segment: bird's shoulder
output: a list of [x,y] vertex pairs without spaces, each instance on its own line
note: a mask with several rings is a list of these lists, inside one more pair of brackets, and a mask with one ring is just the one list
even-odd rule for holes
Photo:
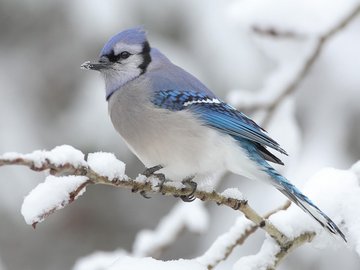
[[169,62],[167,62],[149,71],[146,75],[149,87],[152,93],[152,97],[151,101],[157,106],[163,108],[171,110],[179,110],[184,109],[184,105],[186,105],[192,101],[196,101],[212,99],[217,100],[217,98],[214,93],[210,90],[199,80],[194,76],[183,69]]

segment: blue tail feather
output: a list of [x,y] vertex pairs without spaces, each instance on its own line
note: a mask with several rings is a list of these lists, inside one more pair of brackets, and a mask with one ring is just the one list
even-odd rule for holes
[[287,197],[304,211],[314,218],[318,223],[328,231],[333,234],[338,235],[346,242],[347,242],[345,235],[343,233],[333,221],[323,212],[306,196],[295,186],[273,168],[269,164],[258,151],[255,145],[251,142],[240,138],[236,138],[243,148],[243,149],[247,151],[250,159],[257,163],[263,171],[267,173],[270,177],[272,186],[274,186]]
[[311,216],[323,227],[331,233],[340,236],[346,243],[347,241],[345,236],[343,233],[333,221],[322,211],[306,196],[295,186],[292,184],[284,177],[278,173],[269,165],[270,168],[267,168],[269,174],[275,182],[271,183],[281,192],[297,205],[305,212]]

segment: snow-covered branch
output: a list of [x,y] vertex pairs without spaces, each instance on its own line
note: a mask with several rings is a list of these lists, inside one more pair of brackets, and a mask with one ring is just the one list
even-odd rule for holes
[[[58,146],[50,151],[36,151],[29,154],[7,153],[0,157],[0,166],[11,165],[21,165],[26,166],[36,171],[49,171],[52,175],[48,176],[45,182],[39,185],[25,198],[22,208],[22,213],[27,223],[34,226],[55,211],[64,207],[76,199],[85,192],[85,188],[91,184],[101,184],[130,189],[137,192],[148,193],[161,193],[165,195],[179,196],[188,195],[193,190],[181,184],[169,181],[159,188],[160,181],[156,175],[148,177],[140,175],[134,180],[125,175],[125,164],[115,158],[114,154],[106,153],[97,153],[89,154],[86,161],[84,154],[70,146]],[[226,260],[236,246],[240,245],[258,228],[262,228],[269,236],[258,254],[240,259],[236,265],[243,269],[256,269],[260,265],[265,269],[274,269],[284,257],[299,246],[323,235],[329,236],[325,231],[295,206],[288,203],[262,217],[252,209],[237,189],[231,188],[219,193],[209,188],[200,188],[193,194],[197,198],[204,201],[210,201],[239,210],[244,214],[228,232],[218,238],[208,250],[201,256],[193,260],[196,264],[203,265],[208,269],[212,269],[220,262]],[[323,172],[311,179],[305,189],[311,197],[320,200],[320,205],[330,205],[327,213],[344,205],[343,210],[338,212],[338,218],[333,212],[334,220],[341,221],[348,230],[348,237],[358,251],[360,241],[358,235],[359,228],[358,219],[352,215],[360,203],[359,173],[360,163],[356,163],[349,171],[331,170]],[[205,229],[207,222],[194,224],[183,203],[166,217],[154,232],[145,231],[139,235],[135,243],[133,252],[133,256],[154,256],[171,242],[185,226],[194,231],[200,231]],[[321,197],[323,193],[338,195],[336,206],[331,204],[333,200],[329,196]],[[206,220],[206,213],[201,207],[197,207],[199,216]],[[349,206],[347,200],[352,200]],[[338,186],[341,181],[341,190]],[[170,231],[166,229],[172,227]]]
[[[73,175],[67,176],[57,177],[50,175],[46,177],[45,182],[40,184],[34,189],[29,194],[24,200],[21,210],[21,212],[24,217],[27,224],[31,224],[35,228],[38,223],[41,222],[57,210],[61,209],[74,201],[86,191],[86,187],[91,181],[85,176],[77,176]],[[51,193],[51,197],[47,195]]]
[[[185,196],[192,193],[192,188],[185,186],[180,183],[170,182],[165,183],[160,190],[159,186],[161,182],[156,175],[147,178],[143,175],[139,175],[136,179],[132,179],[125,175],[125,165],[111,154],[107,153],[99,153],[89,154],[87,162],[84,155],[78,150],[66,145],[54,148],[52,151],[36,151],[30,154],[7,153],[0,157],[0,166],[9,165],[24,165],[35,171],[49,170],[51,174],[58,175],[66,175],[81,176],[82,182],[80,186],[71,184],[71,187],[66,189],[67,191],[62,194],[68,202],[73,201],[67,198],[74,198],[76,197],[68,195],[72,193],[81,194],[88,184],[102,184],[131,189],[134,192],[149,193],[160,192],[164,195],[169,195],[177,197],[181,196]],[[267,220],[254,211],[248,203],[236,189],[229,189],[221,193],[211,190],[202,189],[198,188],[192,196],[203,201],[211,201],[220,205],[224,205],[240,211],[251,221],[264,230],[281,244],[285,244],[290,240]],[[26,221],[31,224],[36,224],[56,210],[62,208],[65,204],[61,198],[54,203],[61,201],[61,207],[56,207],[53,202],[46,201],[45,196],[43,202],[32,206],[32,210],[31,217],[28,217],[28,212],[22,212],[27,216]],[[24,202],[31,201],[39,201],[38,198],[41,198],[41,191],[47,192],[48,188],[40,188],[39,186],[35,189],[39,192],[30,193]],[[38,210],[38,215],[33,215],[34,207]],[[36,195],[36,199],[28,198],[33,196]],[[70,156],[67,161],[65,156]],[[24,205],[23,208],[28,209]]]

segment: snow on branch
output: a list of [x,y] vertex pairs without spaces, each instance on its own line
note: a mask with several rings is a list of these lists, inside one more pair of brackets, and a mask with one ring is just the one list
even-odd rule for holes
[[[7,165],[24,165],[35,171],[49,170],[51,174],[57,175],[68,174],[86,177],[87,180],[80,186],[83,190],[88,184],[102,184],[125,188],[144,193],[159,192],[159,187],[160,181],[155,175],[148,178],[143,176],[136,179],[131,179],[125,175],[125,166],[121,161],[117,161],[112,154],[96,153],[98,158],[90,158],[89,162],[79,157],[85,157],[80,151],[75,149],[70,146],[59,146],[50,151],[36,151],[30,154],[7,153],[0,157],[0,166]],[[225,192],[225,195],[212,191],[197,189],[193,195],[194,197],[204,201],[212,201],[220,205],[224,205],[240,211],[249,219],[264,230],[281,244],[287,243],[289,239],[268,221],[262,217],[252,209],[246,200],[239,197],[239,193],[233,192]],[[171,182],[164,184],[161,190],[162,195],[171,195],[176,197],[185,196],[193,192],[190,187],[175,185]],[[38,213],[34,220],[35,223],[41,221],[56,210],[62,208],[63,206],[49,208],[49,202],[46,196],[43,205],[39,204],[36,210]],[[69,162],[65,162],[64,155],[69,154]],[[67,195],[65,191],[63,201],[67,201]],[[32,197],[31,192],[28,196]],[[88,156],[92,157],[93,153]],[[34,201],[30,199],[26,201]],[[38,194],[38,191],[33,194]]]
[[[114,154],[106,153],[95,153],[89,154],[88,161],[85,160],[85,155],[80,151],[68,145],[55,147],[52,151],[35,151],[29,154],[11,153],[6,153],[0,157],[0,166],[9,165],[21,165],[26,166],[35,171],[44,171],[48,170],[52,175],[47,176],[45,182],[40,184],[25,197],[21,210],[21,212],[27,224],[31,224],[35,228],[38,223],[42,221],[57,210],[64,208],[65,206],[74,201],[85,192],[87,185],[94,183],[103,177],[110,181],[115,178],[121,178],[126,179],[125,172],[125,164],[115,158]],[[98,179],[94,182],[94,177],[91,173],[95,174]]]
[[66,176],[58,177],[50,175],[46,177],[45,182],[40,184],[27,195],[24,200],[22,205],[21,212],[27,224],[31,225],[35,228],[38,223],[43,221],[48,216],[57,210],[61,209],[78,198],[81,195],[85,192],[85,188],[89,181],[86,176]]
[[[11,165],[24,165],[36,171],[49,171],[52,175],[48,176],[44,183],[40,184],[25,198],[22,208],[22,213],[27,223],[35,225],[57,210],[63,208],[84,193],[87,186],[91,184],[102,184],[125,188],[144,193],[160,193],[159,185],[160,180],[155,176],[146,177],[141,175],[134,180],[125,175],[125,164],[115,158],[114,154],[106,153],[97,153],[89,154],[86,161],[84,154],[70,146],[58,146],[50,151],[36,151],[29,154],[7,153],[0,157],[0,166]],[[221,193],[205,188],[195,191],[194,197],[204,201],[210,201],[239,210],[244,214],[228,232],[218,238],[203,256],[193,259],[199,264],[206,266],[206,269],[212,269],[220,262],[226,259],[235,247],[242,244],[257,228],[263,229],[270,236],[258,254],[250,257],[242,258],[237,264],[243,269],[256,269],[260,265],[264,265],[265,269],[274,269],[286,255],[297,247],[307,242],[311,242],[320,247],[323,242],[327,246],[338,245],[337,239],[332,239],[325,230],[295,206],[288,203],[262,217],[253,210],[237,189],[228,189]],[[347,170],[325,169],[310,179],[303,190],[312,197],[315,203],[331,216],[337,224],[341,224],[351,244],[360,255],[360,221],[355,214],[360,205],[360,161]],[[185,204],[180,204],[166,217],[160,223],[158,228],[154,232],[144,231],[140,233],[134,245],[133,254],[137,256],[156,256],[156,253],[168,245],[185,226],[193,231],[200,232],[206,229],[207,223],[207,214],[197,201],[193,206],[203,223],[195,223],[188,214]],[[191,193],[191,188],[170,181],[165,183],[161,190],[162,195],[182,196]]]

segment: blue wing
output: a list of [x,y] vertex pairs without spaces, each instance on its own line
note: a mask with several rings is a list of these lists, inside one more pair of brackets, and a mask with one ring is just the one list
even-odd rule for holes
[[287,179],[282,176],[265,161],[266,160],[281,164],[283,163],[265,148],[265,145],[285,154],[287,153],[279,146],[279,144],[269,137],[261,127],[245,115],[229,105],[217,99],[210,91],[206,92],[184,91],[167,90],[155,92],[152,102],[160,108],[176,111],[184,110],[188,110],[195,114],[204,124],[212,127],[222,132],[233,136],[250,154],[257,150],[259,155],[254,155],[256,160],[267,172],[273,180],[272,184],[292,201],[296,203],[302,210],[309,214],[331,233],[339,235],[346,241],[346,239],[344,235],[334,222],[293,185]]
[[215,98],[215,96],[209,96],[208,93],[201,93],[193,91],[165,90],[156,92],[152,101],[157,107],[175,111],[186,109],[194,113],[204,124],[212,127],[224,133],[231,135],[236,139],[243,138],[255,142],[266,159],[282,164],[280,163],[282,162],[266,150],[264,146],[267,146],[285,154],[287,153],[280,147],[278,143],[269,137],[262,128],[244,114],[238,111],[231,106]]

